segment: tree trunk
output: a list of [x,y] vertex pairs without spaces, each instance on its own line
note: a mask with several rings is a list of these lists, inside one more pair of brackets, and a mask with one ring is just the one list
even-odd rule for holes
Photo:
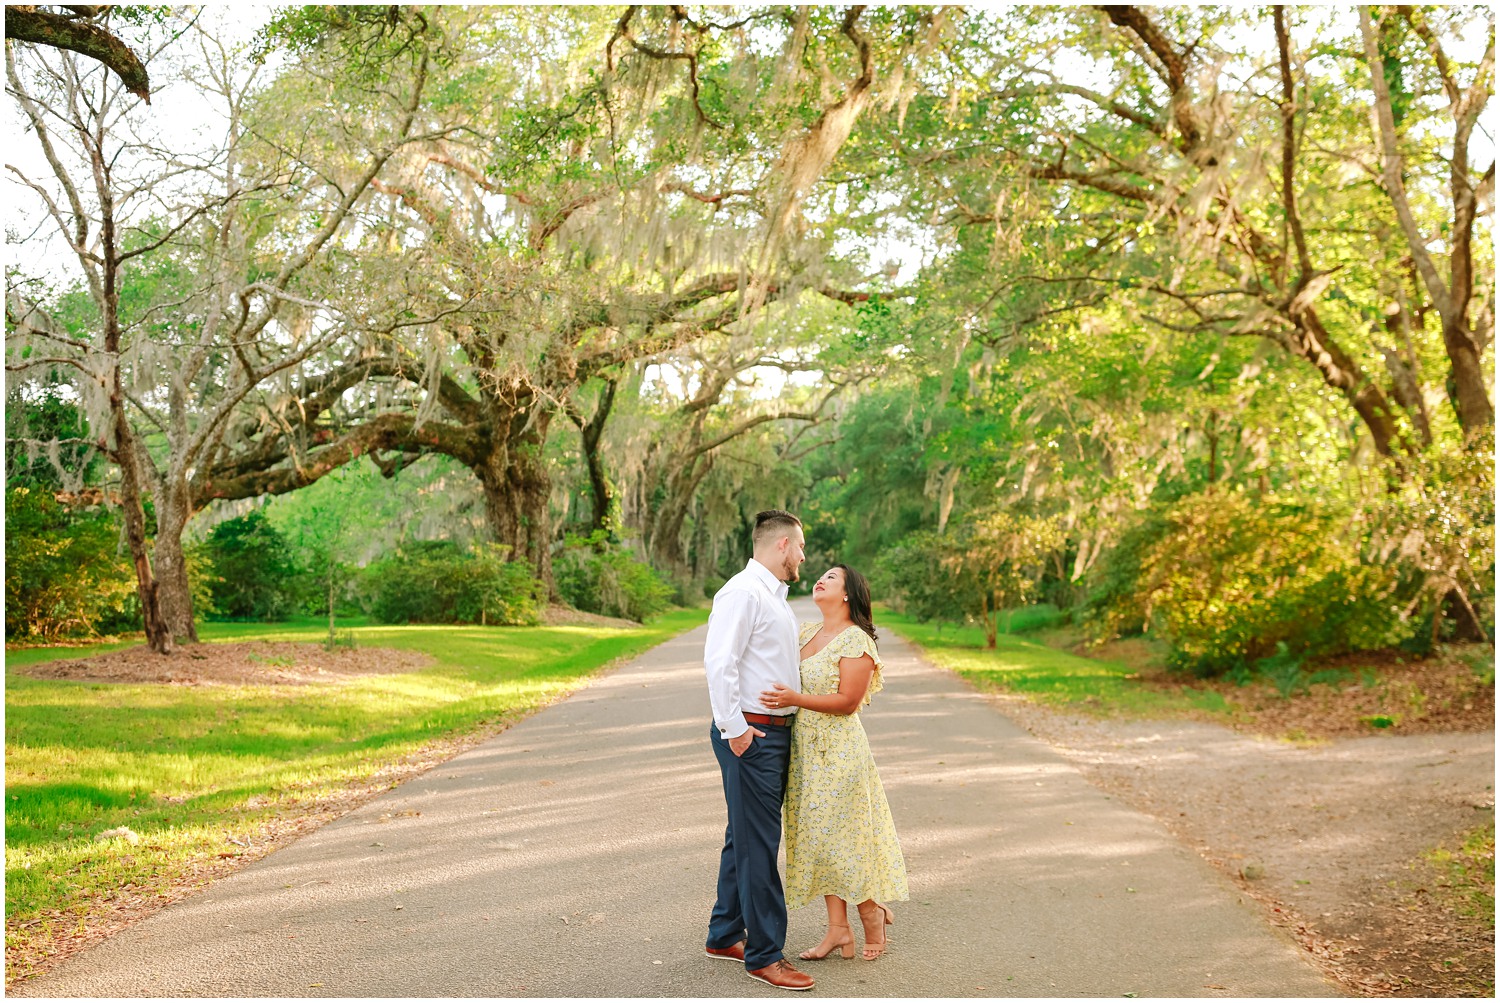
[[1393,456],[1397,450],[1410,453],[1410,444],[1397,426],[1395,411],[1382,389],[1366,375],[1356,361],[1346,353],[1328,333],[1316,311],[1309,305],[1298,305],[1295,300],[1287,315],[1297,329],[1289,336],[1291,349],[1317,369],[1327,385],[1341,393],[1357,413],[1370,433],[1377,452],[1383,456]]
[[1420,367],[1410,337],[1411,319],[1402,305],[1398,303],[1387,312],[1385,328],[1396,344],[1406,349],[1404,355],[1400,348],[1378,346],[1390,376],[1393,395],[1407,413],[1417,431],[1420,443],[1424,448],[1432,444],[1431,423],[1417,375]]
[[653,515],[650,536],[651,553],[655,563],[669,570],[674,576],[687,573],[687,559],[681,537],[682,529],[685,523],[689,499],[670,494],[662,505]]
[[614,538],[619,528],[611,514],[615,504],[614,492],[603,463],[600,447],[604,429],[616,395],[617,380],[606,380],[595,414],[586,423],[571,407],[569,413],[580,429],[582,450],[586,463],[592,502],[591,531],[601,531]]
[[1217,422],[1218,416],[1217,411],[1210,411],[1205,427],[1205,434],[1209,444],[1208,471],[1208,483],[1212,485],[1218,481],[1218,449],[1220,434]]
[[1405,181],[1405,162],[1385,68],[1384,43],[1393,43],[1396,20],[1383,16],[1377,26],[1370,7],[1359,7],[1359,20],[1373,95],[1373,119],[1380,152],[1382,185],[1405,235],[1415,268],[1443,322],[1444,345],[1450,361],[1449,393],[1466,436],[1494,424],[1494,412],[1479,362],[1479,350],[1467,320],[1473,280],[1472,227],[1477,208],[1476,189],[1469,175],[1468,143],[1471,129],[1482,113],[1489,89],[1483,76],[1477,79],[1471,93],[1463,95],[1447,81],[1444,59],[1435,39],[1411,18],[1411,7],[1403,9],[1410,25],[1434,47],[1440,69],[1445,75],[1455,127],[1450,164],[1450,192],[1452,199],[1450,283],[1445,286],[1428,246],[1428,239],[1410,204]]
[[685,463],[676,467],[668,476],[664,501],[652,515],[649,539],[649,548],[655,564],[664,568],[678,581],[688,581],[692,576],[682,539],[682,531],[698,488],[713,466],[712,454],[698,453]]
[[982,594],[982,618],[985,633],[987,649],[992,650],[997,649],[998,617],[998,609],[992,610],[991,605],[991,597],[987,589]]
[[598,452],[594,450],[585,452],[587,463],[592,505],[590,527],[591,531],[601,531],[612,536],[616,528],[610,514],[614,501],[614,497],[612,487],[604,470]]
[[509,560],[529,562],[537,577],[545,583],[552,598],[559,599],[552,571],[550,506],[551,480],[543,455],[551,414],[545,408],[533,406],[513,414],[507,427],[512,434],[504,440],[492,439],[492,445],[474,469],[484,492],[487,519],[497,542],[510,548]]
[[115,433],[113,457],[121,470],[121,486],[120,495],[125,533],[136,575],[144,630],[149,648],[160,654],[169,654],[174,648],[172,633],[163,619],[159,603],[158,584],[153,574],[151,560],[146,541],[146,526],[135,439],[123,409],[123,398],[119,388],[119,369],[115,366],[115,393],[110,401]]
[[175,641],[197,643],[198,639],[194,618],[192,595],[182,543],[182,535],[191,510],[179,492],[169,487],[159,491],[156,500],[157,527],[153,564],[158,584],[161,615],[167,628]]
[[103,255],[101,304],[105,354],[112,360],[109,406],[114,438],[113,458],[121,470],[121,501],[126,535],[136,573],[144,629],[150,650],[168,655],[174,648],[172,632],[163,618],[160,605],[158,583],[154,577],[146,537],[140,449],[126,411],[120,361],[122,334],[119,318],[119,259],[116,252],[112,197],[106,179],[107,169],[95,150],[93,164],[102,215],[100,232]]
[[1470,332],[1445,318],[1443,326],[1444,340],[1450,364],[1448,387],[1451,400],[1465,434],[1469,435],[1494,425],[1494,410],[1484,377],[1478,349]]

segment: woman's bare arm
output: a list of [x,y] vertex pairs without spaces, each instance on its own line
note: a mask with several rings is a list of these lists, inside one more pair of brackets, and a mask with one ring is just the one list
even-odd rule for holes
[[836,694],[816,695],[799,693],[781,684],[777,684],[762,694],[763,700],[769,706],[794,706],[826,714],[844,716],[854,713],[861,705],[868,690],[875,668],[874,660],[869,654],[863,654],[857,657],[844,657],[839,660],[839,690]]

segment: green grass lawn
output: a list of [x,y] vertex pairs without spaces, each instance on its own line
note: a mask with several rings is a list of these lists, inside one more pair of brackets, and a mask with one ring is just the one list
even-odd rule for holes
[[1170,691],[1144,687],[1131,678],[1136,671],[1123,663],[1081,657],[1014,634],[999,634],[995,650],[987,650],[981,628],[950,624],[920,623],[908,616],[883,609],[878,616],[878,624],[919,645],[931,662],[956,672],[983,690],[1022,694],[1043,703],[1096,713],[1135,717],[1174,717],[1197,712],[1228,713],[1229,708],[1221,693],[1195,690]]
[[[84,922],[117,897],[164,892],[206,862],[242,853],[242,844],[278,818],[304,814],[323,801],[364,783],[438,740],[491,730],[539,708],[615,659],[632,656],[705,621],[708,610],[676,610],[641,628],[555,627],[356,626],[353,630],[358,646],[421,649],[437,661],[418,673],[361,677],[345,683],[292,686],[176,686],[35,680],[13,671],[18,666],[94,653],[112,646],[11,650],[6,654],[6,929],[8,958]],[[327,623],[310,620],[289,624],[208,624],[202,639],[320,641]],[[94,841],[95,833],[124,825],[140,835],[139,844]]]

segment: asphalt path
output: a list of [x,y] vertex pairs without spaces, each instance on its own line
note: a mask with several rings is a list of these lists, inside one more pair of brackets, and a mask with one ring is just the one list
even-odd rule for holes
[[[706,959],[702,952],[725,819],[721,787],[711,748],[700,628],[653,650],[505,732],[10,992],[14,996],[422,997],[426,996],[775,997],[787,994],[750,980],[739,965]],[[1291,939],[1267,924],[1235,887],[1155,822],[1088,784],[1060,755],[1001,715],[952,675],[922,662],[910,646],[886,635],[881,641],[888,687],[863,714],[906,854],[912,901],[896,904],[888,954],[875,962],[836,959],[802,965],[819,980],[811,995],[850,997],[1339,996]],[[818,903],[791,914],[788,956],[820,940],[824,913]]]

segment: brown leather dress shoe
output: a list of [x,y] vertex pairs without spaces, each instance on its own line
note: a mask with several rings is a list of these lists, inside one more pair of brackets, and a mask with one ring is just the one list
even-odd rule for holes
[[777,988],[798,991],[810,990],[815,983],[813,978],[798,970],[783,959],[763,968],[746,972],[750,977]]
[[719,948],[705,947],[705,953],[708,958],[744,963],[744,946],[742,942],[725,948]]

